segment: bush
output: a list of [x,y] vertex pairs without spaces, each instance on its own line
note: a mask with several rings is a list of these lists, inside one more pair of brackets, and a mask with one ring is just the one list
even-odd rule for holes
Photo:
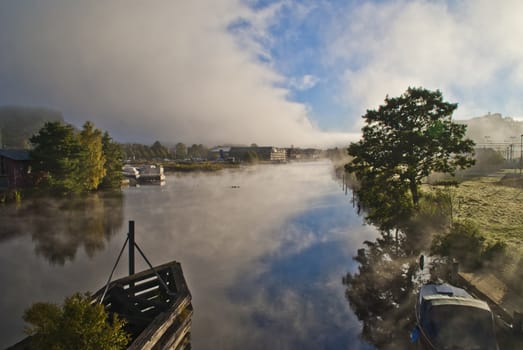
[[455,258],[466,267],[473,268],[481,267],[483,255],[485,238],[479,233],[479,229],[471,221],[464,221],[462,222],[455,222],[450,230],[450,232],[446,234],[437,235],[434,240],[431,250],[433,254],[454,258]]
[[36,303],[26,310],[23,317],[24,321],[33,326],[26,328],[26,333],[31,336],[31,349],[41,349],[64,350],[74,349],[93,350],[116,350],[125,348],[130,338],[124,330],[125,322],[115,315],[109,320],[103,306],[96,303],[92,305],[90,295],[76,294],[65,299],[63,306],[47,303]]

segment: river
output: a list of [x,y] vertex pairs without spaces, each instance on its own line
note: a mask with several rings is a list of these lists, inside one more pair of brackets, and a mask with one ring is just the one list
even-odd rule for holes
[[[0,276],[2,294],[0,298],[0,349],[12,344],[23,337],[22,312],[35,301],[63,302],[64,297],[76,292],[95,291],[104,285],[126,236],[128,220],[135,220],[136,241],[155,266],[174,259],[181,262],[187,282],[193,297],[194,315],[192,321],[191,345],[196,349],[375,349],[361,338],[362,325],[351,309],[346,297],[342,277],[357,270],[358,264],[352,259],[365,240],[373,240],[379,235],[375,228],[364,224],[333,174],[333,166],[327,161],[255,166],[209,174],[168,175],[165,186],[146,186],[125,188],[121,196],[96,195],[76,200],[24,200],[21,204],[0,207]],[[125,257],[116,270],[116,278],[124,276],[127,270]],[[136,255],[136,271],[144,269],[147,265]]]

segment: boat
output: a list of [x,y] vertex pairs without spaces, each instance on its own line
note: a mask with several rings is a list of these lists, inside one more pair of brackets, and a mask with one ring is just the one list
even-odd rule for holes
[[137,168],[133,166],[127,165],[125,165],[122,169],[122,174],[124,177],[136,180],[140,177],[140,174]]
[[139,174],[139,178],[137,179],[141,182],[161,182],[165,181],[165,178],[163,166],[159,165],[160,166],[152,165],[145,165],[139,168],[138,167]]
[[416,317],[416,327],[411,335],[412,341],[417,344],[419,349],[436,350],[499,350],[495,334],[494,316],[488,304],[484,301],[475,298],[465,290],[446,283],[438,284],[429,282],[421,287],[417,298],[415,311]]
[[190,349],[190,331],[193,312],[190,293],[184,278],[180,263],[174,261],[113,281],[93,294],[93,300],[102,303],[109,314],[115,313],[126,321],[125,329],[131,336],[131,341],[127,348],[128,350],[149,349],[170,349],[177,350]]
[[[181,265],[177,260],[153,267],[134,239],[134,221],[129,221],[129,230],[127,238],[109,277],[107,284],[92,295],[92,303],[101,303],[109,315],[116,314],[125,321],[125,331],[130,334],[130,340],[126,350],[191,350],[190,340],[193,311],[190,292],[184,277]],[[110,281],[127,244],[129,257],[129,276]],[[134,259],[135,247],[142,256],[150,268],[138,273],[134,272]],[[25,339],[6,350],[31,350],[31,337],[26,337]]]

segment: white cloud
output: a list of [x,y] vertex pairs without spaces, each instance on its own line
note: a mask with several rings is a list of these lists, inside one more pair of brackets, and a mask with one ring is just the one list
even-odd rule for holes
[[310,89],[314,87],[320,80],[319,78],[309,74],[307,74],[299,78],[294,78],[290,79],[289,85],[293,88],[301,91]]
[[[278,87],[286,80],[268,65],[258,62],[259,55],[267,55],[262,40],[270,40],[266,33],[277,7],[261,11],[253,11],[238,0],[153,1],[121,0],[86,2],[81,3],[62,0],[18,1],[13,3],[1,2],[0,10],[0,47],[4,48],[0,57],[0,103],[40,104],[63,110],[67,119],[81,123],[88,119],[117,137],[145,141],[159,139],[163,141],[202,142],[210,145],[223,142],[273,144],[278,146],[297,145],[318,145],[348,143],[350,136],[326,134],[311,125],[305,105],[288,101],[288,90]],[[228,28],[239,19],[246,19],[258,40],[251,40],[253,32],[232,34]]]
[[336,37],[329,49],[330,63],[344,70],[345,101],[361,114],[380,105],[386,95],[396,96],[405,91],[408,86],[421,86],[431,89],[440,89],[447,100],[461,104],[456,115],[469,117],[483,114],[490,110],[512,115],[523,115],[523,104],[520,97],[520,92],[523,85],[523,46],[519,41],[523,34],[523,24],[519,16],[523,11],[523,3],[519,1],[506,1],[500,2],[467,0],[457,4],[453,2],[413,1],[400,0],[383,3],[367,3],[349,10],[334,23],[332,35]]

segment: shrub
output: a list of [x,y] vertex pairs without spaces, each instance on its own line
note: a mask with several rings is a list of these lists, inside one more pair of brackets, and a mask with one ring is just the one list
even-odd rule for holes
[[466,267],[473,268],[477,268],[481,266],[484,249],[484,243],[485,239],[479,232],[479,228],[469,221],[465,221],[461,222],[455,222],[451,228],[449,233],[437,235],[434,240],[431,249],[433,254],[454,258],[455,258]]
[[75,294],[65,299],[63,306],[47,303],[36,303],[26,310],[23,317],[25,321],[33,326],[26,328],[26,333],[31,336],[31,349],[41,349],[64,350],[72,349],[95,350],[116,350],[125,348],[129,340],[129,336],[124,330],[125,322],[115,315],[109,320],[103,305],[91,303],[90,295]]

